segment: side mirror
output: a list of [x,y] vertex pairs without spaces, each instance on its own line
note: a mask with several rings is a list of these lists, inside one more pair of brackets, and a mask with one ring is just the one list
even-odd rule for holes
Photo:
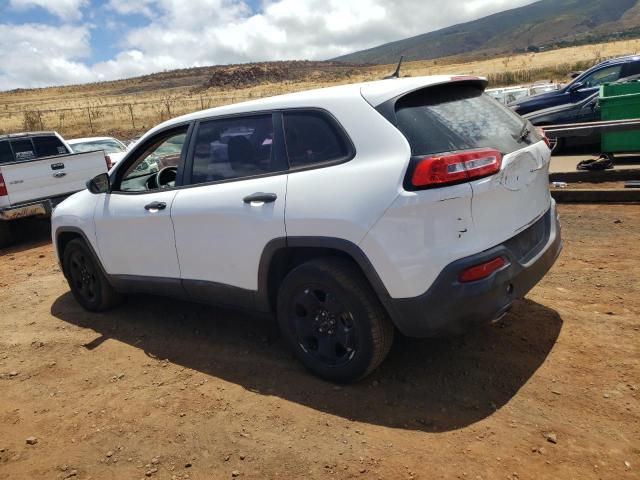
[[576,78],[584,72],[580,71],[576,71],[578,72],[573,72],[570,74],[570,78],[572,78],[572,79]]
[[86,185],[88,190],[93,194],[108,193],[110,192],[110,186],[109,177],[107,173],[102,173],[87,181]]
[[569,92],[571,92],[571,93],[576,91],[579,90],[584,87],[584,84],[581,82],[576,82],[572,84],[571,84],[569,88]]

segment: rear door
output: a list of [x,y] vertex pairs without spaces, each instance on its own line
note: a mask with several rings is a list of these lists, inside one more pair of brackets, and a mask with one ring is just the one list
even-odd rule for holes
[[[14,138],[2,142],[11,149],[13,162],[0,164],[11,204],[19,204],[33,200],[56,197],[76,192],[85,188],[86,181],[98,174],[106,171],[106,164],[103,153],[99,152],[80,154],[70,154],[67,148],[56,135],[40,135],[38,136]],[[11,160],[6,155],[2,157]]]
[[481,88],[472,84],[451,83],[430,88],[405,96],[396,103],[396,115],[399,129],[405,134],[412,148],[412,156],[431,156],[449,153],[489,148],[497,150],[503,155],[500,171],[496,174],[460,185],[469,189],[471,200],[471,211],[476,239],[483,245],[495,245],[511,237],[541,216],[549,209],[550,201],[548,174],[550,151],[528,122],[483,93]]
[[279,114],[266,113],[239,117],[233,117],[200,122],[195,133],[195,139],[186,169],[186,182],[192,185],[178,191],[171,210],[176,239],[176,246],[184,287],[192,298],[217,301],[233,305],[243,303],[258,287],[258,268],[263,251],[269,240],[285,237],[284,213],[287,184],[287,165],[281,150],[276,145],[281,145],[275,124],[279,124]]

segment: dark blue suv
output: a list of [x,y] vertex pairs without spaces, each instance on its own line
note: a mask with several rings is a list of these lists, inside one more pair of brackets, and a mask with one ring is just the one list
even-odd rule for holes
[[580,74],[568,84],[560,90],[523,98],[509,104],[510,108],[520,115],[560,105],[580,102],[596,92],[601,84],[617,81],[624,78],[640,74],[640,56],[627,56],[605,61]]

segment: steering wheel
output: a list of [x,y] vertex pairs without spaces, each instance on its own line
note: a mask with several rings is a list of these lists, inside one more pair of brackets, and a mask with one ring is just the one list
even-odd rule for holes
[[177,166],[167,166],[158,171],[155,176],[155,182],[158,188],[164,188],[174,186],[177,175]]

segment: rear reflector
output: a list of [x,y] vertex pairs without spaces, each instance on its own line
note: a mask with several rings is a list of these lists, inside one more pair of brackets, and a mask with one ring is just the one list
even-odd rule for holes
[[480,280],[486,278],[499,269],[503,267],[506,263],[503,257],[497,257],[493,259],[481,264],[470,267],[460,272],[459,277],[459,282],[470,282]]
[[4,179],[1,173],[0,175],[0,197],[3,196],[8,196],[8,193]]
[[417,158],[411,176],[410,186],[414,189],[431,188],[466,182],[491,175],[499,171],[501,166],[502,156],[497,150],[489,149],[485,150],[466,151],[438,156]]

